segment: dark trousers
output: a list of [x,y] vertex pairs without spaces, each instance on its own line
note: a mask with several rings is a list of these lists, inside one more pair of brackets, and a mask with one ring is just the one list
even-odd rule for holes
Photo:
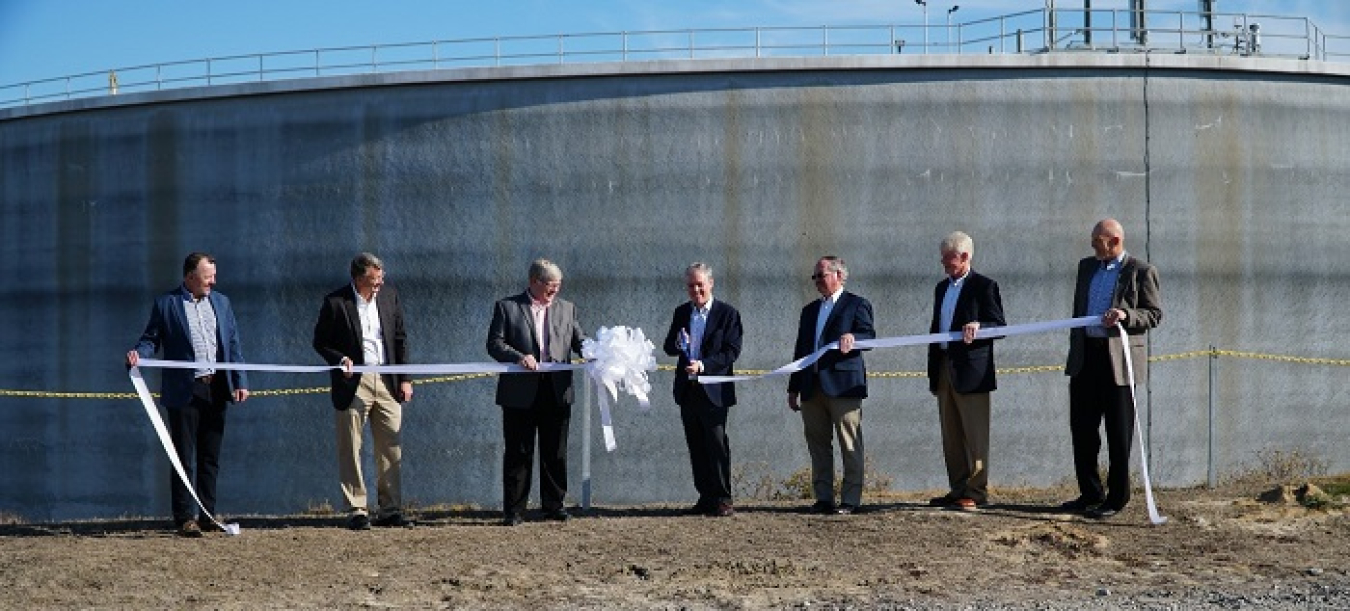
[[538,439],[540,471],[539,484],[541,504],[546,513],[563,509],[567,486],[567,451],[571,406],[554,402],[551,388],[541,386],[534,405],[528,408],[502,407],[505,448],[503,456],[503,511],[506,516],[522,515],[527,506],[532,475],[535,447]]
[[[214,516],[215,510],[219,458],[225,427],[226,398],[229,392],[222,373],[217,373],[210,384],[199,380],[194,382],[192,399],[187,406],[167,408],[169,433],[178,457],[204,508]],[[190,492],[171,468],[170,473],[172,514],[176,525],[197,517],[197,508]]]
[[[1135,415],[1129,387],[1115,384],[1105,340],[1088,338],[1082,372],[1070,380],[1070,425],[1076,476],[1081,496],[1090,501],[1102,500],[1105,506],[1119,510],[1125,507],[1130,499],[1129,463],[1134,431]],[[1105,427],[1109,462],[1107,481],[1104,490],[1098,470],[1098,456],[1101,444],[1099,429],[1104,422]]]
[[729,441],[725,431],[728,413],[727,408],[714,406],[708,399],[705,391],[701,388],[691,388],[685,395],[681,408],[681,417],[686,442],[690,456],[695,487],[699,495],[698,505],[711,508],[732,502]]

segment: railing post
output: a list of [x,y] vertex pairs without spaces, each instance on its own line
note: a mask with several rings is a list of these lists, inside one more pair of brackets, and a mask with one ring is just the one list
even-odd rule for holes
[[828,26],[822,26],[822,56],[829,56]]
[[558,36],[557,46],[558,62],[560,65],[564,63],[565,50],[564,49],[564,35],[560,34]]
[[694,42],[694,30],[690,29],[688,33],[689,59],[695,59]]
[[1218,476],[1215,475],[1214,468],[1214,391],[1216,375],[1218,375],[1216,368],[1219,358],[1219,351],[1210,344],[1210,419],[1210,440],[1208,440],[1208,448],[1210,448],[1210,457],[1208,457],[1208,474],[1206,481],[1211,489],[1218,485]]
[[1000,15],[999,22],[999,54],[1006,54],[1006,17]]
[[761,31],[759,27],[755,27],[755,57],[757,58],[761,57]]
[[439,41],[432,41],[433,69],[439,69]]
[[212,83],[212,61],[209,57],[206,60],[206,78],[207,84],[209,87]]
[[625,31],[621,33],[622,56],[622,61],[626,62],[628,59],[628,33]]
[[265,73],[264,68],[264,56],[261,54],[258,55],[259,82],[263,82]]
[[321,76],[320,61],[320,50],[315,48],[314,55],[314,63],[315,75],[316,77]]
[[371,53],[370,62],[372,75],[373,74],[378,72],[378,68],[377,51],[378,47],[372,44],[371,49]]
[[500,38],[499,37],[494,37],[494,62],[497,67],[501,65]]
[[1016,53],[1020,54],[1024,53],[1024,34],[1023,29],[1019,28],[1016,33]]
[[156,80],[156,90],[162,90],[162,64],[157,64],[156,67],[155,82]]

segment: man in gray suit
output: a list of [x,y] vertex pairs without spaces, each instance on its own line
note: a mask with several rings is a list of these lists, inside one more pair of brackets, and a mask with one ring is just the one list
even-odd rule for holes
[[[520,523],[528,500],[536,440],[539,447],[541,505],[546,519],[564,522],[571,517],[564,507],[567,484],[566,457],[573,391],[573,370],[501,374],[498,380],[496,401],[502,408],[505,447],[503,457],[503,524],[511,527]],[[531,370],[548,369],[548,363],[567,363],[572,353],[580,354],[584,337],[574,304],[557,297],[562,285],[562,273],[556,264],[539,258],[530,265],[528,289],[522,293],[496,302],[486,344],[487,352],[498,362],[517,364]]]
[[[1072,329],[1065,373],[1070,376],[1070,423],[1075,469],[1080,496],[1060,506],[1066,510],[1084,512],[1089,518],[1106,519],[1120,512],[1130,500],[1129,463],[1135,419],[1123,342],[1115,328],[1119,322],[1128,334],[1135,385],[1142,388],[1147,380],[1145,333],[1158,325],[1162,317],[1158,269],[1124,250],[1124,230],[1116,220],[1107,218],[1095,224],[1090,241],[1095,254],[1079,262],[1073,310],[1073,316],[1100,316],[1103,326]],[[1109,463],[1107,485],[1104,490],[1097,467],[1101,441],[1099,430],[1104,420],[1107,439]]]

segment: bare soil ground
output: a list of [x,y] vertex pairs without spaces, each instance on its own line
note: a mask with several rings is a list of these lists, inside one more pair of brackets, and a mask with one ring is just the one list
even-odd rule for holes
[[922,495],[871,496],[865,512],[854,516],[809,516],[805,502],[746,503],[730,518],[686,517],[670,506],[599,507],[564,524],[532,520],[513,528],[499,526],[497,512],[472,509],[419,512],[417,528],[349,532],[338,517],[242,517],[240,537],[214,533],[195,540],[172,536],[161,521],[132,520],[0,526],[0,607],[195,608],[601,608],[605,609],[1006,608],[1350,608],[1350,524],[1342,498],[1314,509],[1291,499],[1257,501],[1258,490],[1171,490],[1158,493],[1166,525],[1149,525],[1141,493],[1119,517],[1099,523],[1054,508],[1068,497],[1063,489],[997,494],[992,505],[970,513],[931,509]]

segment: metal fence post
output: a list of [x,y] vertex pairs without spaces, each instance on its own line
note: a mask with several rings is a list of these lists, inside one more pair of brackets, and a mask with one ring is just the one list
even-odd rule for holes
[[1210,455],[1207,482],[1213,488],[1218,485],[1218,476],[1215,475],[1214,468],[1214,406],[1215,376],[1219,374],[1216,370],[1216,365],[1219,359],[1219,351],[1210,344],[1210,441],[1207,442],[1210,447]]

